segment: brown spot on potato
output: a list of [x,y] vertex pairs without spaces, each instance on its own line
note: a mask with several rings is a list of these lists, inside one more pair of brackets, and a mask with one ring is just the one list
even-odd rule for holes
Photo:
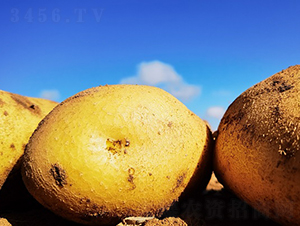
[[8,112],[6,111],[3,112],[4,116],[8,116]]
[[279,107],[277,106],[275,106],[273,113],[275,116],[280,116],[279,109]]
[[280,85],[282,86],[279,86],[278,90],[280,91],[278,92],[284,92],[288,90],[293,88],[295,86],[290,85],[286,85],[284,82]]
[[[276,90],[281,93],[282,92],[284,92],[293,88],[295,87],[292,85],[287,84],[285,83],[287,82],[281,80],[284,79],[281,77],[277,80],[277,79],[272,81],[271,84],[271,86],[275,88],[275,90]],[[280,80],[282,81],[281,83]]]
[[136,173],[135,172],[134,168],[129,168],[128,171],[128,175],[129,173],[127,180],[127,181],[131,183],[132,187],[131,186],[131,190],[134,190],[136,188],[136,184],[135,186],[133,179],[134,181],[134,176],[132,176]]
[[173,122],[169,121],[171,122],[168,122],[167,126],[171,128],[173,124]]
[[129,173],[128,180],[130,183],[133,183],[134,176],[130,174]]
[[15,145],[12,143],[10,146],[11,149],[15,149]]
[[62,187],[67,184],[66,180],[67,176],[65,171],[59,164],[55,163],[55,164],[51,166],[50,172],[54,179],[56,184],[60,187]]
[[181,185],[183,182],[186,176],[185,172],[184,174],[180,176],[177,178],[177,182],[176,187],[182,186]]
[[176,182],[176,184],[174,188],[172,189],[174,193],[174,191],[175,191],[182,186],[184,186],[184,181],[186,177],[186,172],[185,172],[181,174],[177,177]]
[[245,132],[250,134],[255,135],[255,125],[253,124],[244,124],[242,128],[242,131],[246,131]]
[[2,107],[5,103],[1,98],[0,101],[0,107]]
[[119,153],[121,148],[121,140],[112,141],[109,139],[107,139],[106,144],[106,149],[113,154]]
[[31,110],[29,111],[33,113],[34,114],[41,115],[41,110],[39,106],[34,104],[26,97],[16,94],[12,94],[10,95],[13,100],[19,105],[26,109]]
[[134,168],[130,168],[129,167],[128,172],[130,175],[134,175],[135,171]]
[[281,164],[283,162],[279,161],[278,161],[276,167],[277,169]]
[[20,105],[25,108],[27,108],[33,104],[27,99],[29,98],[19,95],[15,94],[11,94],[11,98],[19,105]]
[[34,109],[35,111],[36,107],[39,107],[33,104],[28,108]]
[[130,145],[130,141],[126,139],[121,139],[115,140],[108,138],[106,141],[106,150],[107,150],[113,154],[113,155],[117,154],[121,154],[123,152],[125,154],[129,153],[128,152],[128,150],[124,148],[128,148]]
[[125,147],[129,147],[130,145],[130,141],[126,139],[125,142]]
[[89,198],[84,198],[86,197],[82,198],[79,200],[80,205],[81,204],[86,204],[86,206],[90,206],[88,205],[92,202],[91,201]]
[[281,82],[277,80],[275,80],[270,84],[273,86],[275,86]]

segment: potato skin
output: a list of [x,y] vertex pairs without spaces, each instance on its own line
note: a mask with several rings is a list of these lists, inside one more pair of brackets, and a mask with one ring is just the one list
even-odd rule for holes
[[25,152],[22,173],[25,184],[30,193],[42,204],[57,214],[77,222],[92,225],[115,225],[124,218],[130,216],[159,216],[177,199],[187,186],[191,189],[190,178],[198,178],[204,188],[211,173],[211,133],[204,122],[189,110],[173,96],[158,88],[148,86],[132,85],[112,85],[93,88],[83,91],[64,101],[49,114],[42,122],[31,138]]
[[218,178],[223,184],[227,188],[233,191],[238,196],[263,213],[284,225],[300,225],[300,139],[300,66],[296,65],[280,72],[255,85],[244,92],[230,105],[220,123],[214,151],[214,169]]
[[0,189],[14,167],[18,169],[19,165],[16,165],[22,155],[23,155],[24,149],[31,135],[37,127],[42,118],[52,110],[58,103],[44,99],[27,97],[12,93],[0,90],[0,135],[1,139],[0,146]]

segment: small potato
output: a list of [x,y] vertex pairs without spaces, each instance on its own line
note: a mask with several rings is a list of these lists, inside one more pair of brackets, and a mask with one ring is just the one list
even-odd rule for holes
[[0,225],[3,226],[13,226],[6,220],[8,219],[2,218],[0,218]]
[[135,216],[145,217],[152,216],[159,216],[175,202],[183,191],[199,184],[198,190],[205,188],[211,174],[211,152],[210,148],[212,140],[211,131],[201,119],[190,111],[172,95],[158,88],[148,86],[132,85],[112,85],[92,88],[79,93],[61,103],[44,119],[29,141],[24,157],[22,172],[24,182],[30,193],[43,205],[57,214],[76,222],[93,225],[115,225],[126,217]]
[[216,141],[214,153],[214,169],[218,178],[223,185],[231,190],[237,195],[262,213],[285,225],[300,225],[300,113],[300,64],[279,72],[250,88],[240,95],[228,108],[219,126]]

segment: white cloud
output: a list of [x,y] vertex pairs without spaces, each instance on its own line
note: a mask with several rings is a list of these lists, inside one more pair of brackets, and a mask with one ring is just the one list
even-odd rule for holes
[[208,108],[206,112],[206,114],[207,116],[212,118],[221,119],[223,116],[226,110],[224,110],[226,109],[220,106],[213,106],[209,108]]
[[58,90],[52,89],[54,90],[42,90],[40,94],[40,97],[46,99],[52,100],[54,101],[58,101],[60,97],[60,94]]
[[158,86],[164,89],[179,99],[183,101],[187,101],[199,95],[201,91],[201,87],[196,85],[191,85],[185,82],[181,76],[177,73],[171,65],[158,61],[153,61],[149,62],[143,62],[138,66],[138,70],[137,75],[130,77],[125,78],[120,81],[121,84],[141,84],[154,86]]

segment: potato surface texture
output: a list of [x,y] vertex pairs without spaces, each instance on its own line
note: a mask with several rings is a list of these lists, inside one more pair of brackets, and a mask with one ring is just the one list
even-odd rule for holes
[[0,90],[0,136],[1,140],[0,145],[0,190],[9,174],[16,165],[22,155],[23,155],[25,147],[31,135],[45,115],[49,113],[58,103],[44,99],[27,97],[12,93]]
[[231,189],[234,193],[264,214],[285,225],[300,225],[300,116],[300,65],[296,65],[280,72],[253,86],[240,95],[228,108],[219,126],[214,155],[214,169],[218,178],[223,184],[227,188]]
[[134,216],[159,216],[177,199],[187,186],[197,182],[202,181],[204,189],[211,172],[211,153],[209,149],[211,140],[211,132],[203,121],[189,110],[179,101],[174,97],[161,89],[149,86],[133,85],[110,85],[93,88],[83,91],[64,101],[47,116],[42,122],[31,138],[24,157],[23,179],[30,193],[42,204],[57,214],[76,222],[93,225],[115,225],[125,217]]

